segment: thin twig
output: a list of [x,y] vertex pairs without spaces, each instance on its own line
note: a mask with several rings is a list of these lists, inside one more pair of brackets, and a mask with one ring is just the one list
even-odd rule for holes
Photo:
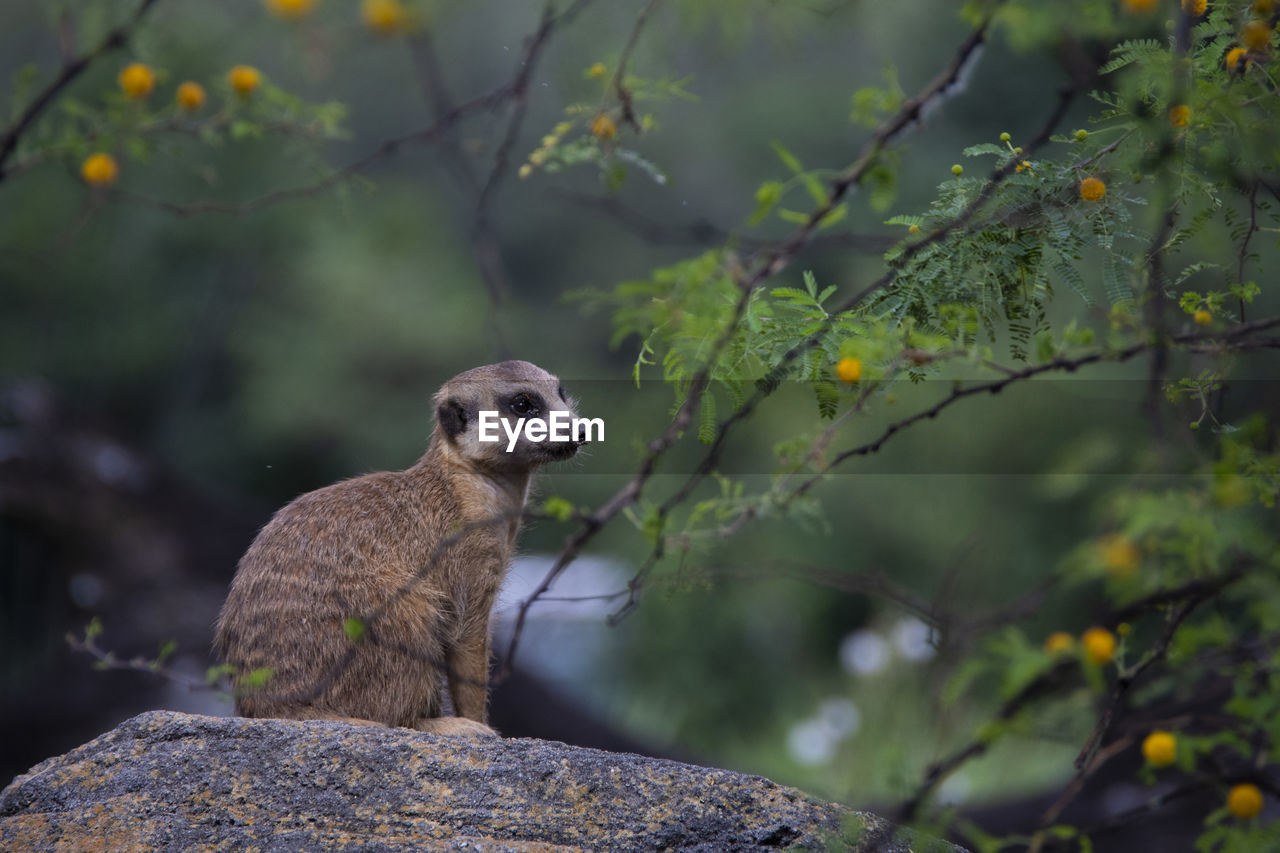
[[480,191],[475,211],[473,228],[482,228],[487,221],[489,205],[509,167],[510,153],[517,139],[526,114],[529,100],[528,87],[539,55],[554,28],[561,28],[573,20],[592,0],[577,0],[560,15],[553,15],[553,6],[549,3],[545,8],[538,28],[529,38],[515,78],[512,84],[512,112],[505,132],[498,146],[488,175]]
[[610,87],[616,94],[622,107],[622,117],[637,133],[642,130],[634,112],[631,93],[625,86],[626,69],[632,54],[639,40],[639,36],[650,16],[662,0],[649,0],[638,15],[626,42],[611,81]]
[[[732,244],[749,253],[761,252],[770,245],[772,241],[730,232],[705,219],[699,219],[687,225],[672,225],[650,217],[631,208],[616,197],[592,195],[556,187],[547,190],[546,194],[555,199],[596,212],[602,213],[648,243],[660,245],[665,244],[706,246]],[[852,251],[881,255],[896,243],[898,239],[885,235],[837,233],[817,235],[808,242],[807,251]]]
[[[1238,254],[1236,283],[1240,284],[1244,282],[1245,269],[1249,254],[1248,250],[1252,236],[1258,230],[1257,221],[1257,194],[1259,187],[1259,183],[1256,179],[1251,185],[1249,193],[1249,226],[1242,239]],[[1239,299],[1239,311],[1238,318],[1241,323],[1245,321],[1245,302],[1242,295]]]
[[487,111],[502,103],[509,95],[510,85],[504,85],[451,109],[430,126],[385,140],[369,152],[310,185],[273,191],[244,203],[232,203],[213,201],[178,203],[152,198],[122,189],[111,189],[110,193],[128,200],[146,203],[181,217],[206,214],[246,215],[289,200],[314,197],[364,171],[374,164],[411,144],[425,145],[436,142],[460,120],[470,115]]

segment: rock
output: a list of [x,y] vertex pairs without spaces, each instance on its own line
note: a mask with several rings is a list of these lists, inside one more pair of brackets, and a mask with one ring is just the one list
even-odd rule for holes
[[[314,850],[638,851],[697,850],[849,849],[850,842],[884,839],[880,851],[912,851],[911,841],[890,841],[891,828],[879,818],[819,800],[759,777],[536,740],[444,738],[411,731],[340,723],[223,718],[154,711],[140,715],[67,754],[42,762],[0,792],[0,850],[133,850],[137,849]],[[931,849],[940,842],[917,843],[914,850]]]

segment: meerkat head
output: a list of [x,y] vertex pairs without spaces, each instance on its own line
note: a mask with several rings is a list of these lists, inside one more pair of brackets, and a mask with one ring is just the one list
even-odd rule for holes
[[574,425],[578,419],[575,402],[566,396],[563,386],[554,375],[528,362],[513,360],[467,370],[445,383],[435,396],[437,433],[449,450],[471,464],[496,470],[527,470],[535,466],[572,457],[587,438],[580,429],[575,432]]

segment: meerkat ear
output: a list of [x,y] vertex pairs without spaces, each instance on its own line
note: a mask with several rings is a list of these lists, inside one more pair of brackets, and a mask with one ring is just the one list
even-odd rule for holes
[[446,436],[451,439],[455,438],[466,429],[467,421],[467,412],[461,404],[454,400],[446,400],[437,407],[437,419]]

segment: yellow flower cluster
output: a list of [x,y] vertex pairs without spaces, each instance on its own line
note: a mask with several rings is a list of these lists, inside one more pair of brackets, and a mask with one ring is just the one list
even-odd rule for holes
[[[127,98],[137,101],[145,100],[156,88],[157,72],[150,66],[141,62],[131,62],[117,74],[117,84]],[[115,184],[120,172],[118,161],[108,152],[94,152],[82,162],[80,172],[82,179],[91,186],[104,187]],[[227,79],[232,90],[244,98],[261,88],[262,74],[252,66],[238,65],[230,70]],[[198,82],[187,80],[178,85],[175,91],[174,102],[180,110],[193,112],[203,107],[207,99],[206,89]],[[289,4],[281,0],[272,0],[269,4],[274,9],[278,6],[282,9]],[[311,7],[306,3],[295,3],[297,7],[305,6]]]
[[844,357],[836,364],[836,371],[840,380],[849,384],[856,383],[861,378],[862,372],[862,364],[859,359],[851,357]]
[[272,14],[285,19],[299,19],[309,14],[317,4],[318,0],[265,0],[266,7]]
[[1144,739],[1141,748],[1144,759],[1151,765],[1155,767],[1162,767],[1170,765],[1176,760],[1177,748],[1177,740],[1174,734],[1158,730],[1152,732]]
[[1118,577],[1125,577],[1132,576],[1141,565],[1142,555],[1136,544],[1130,538],[1117,534],[1113,534],[1103,537],[1099,542],[1099,554],[1102,563],[1109,573]]
[[[360,7],[360,19],[367,28],[380,35],[389,36],[404,32],[415,21],[415,17],[403,0],[362,0]],[[319,0],[264,0],[264,5],[271,14],[288,21],[298,21],[310,15],[318,5]]]
[[408,11],[400,0],[363,0],[361,8],[361,19],[367,27],[377,33],[384,35],[393,35],[405,29],[410,17]]
[[542,166],[550,155],[551,151],[558,145],[561,140],[574,126],[573,122],[565,121],[557,124],[553,129],[552,133],[547,135],[542,138],[540,147],[531,153],[527,162],[518,169],[519,178],[527,178],[535,168]]
[[119,86],[126,96],[134,100],[143,100],[154,90],[156,79],[155,71],[145,63],[135,62],[128,65],[119,72],[117,79]]
[[231,69],[228,75],[228,81],[232,89],[242,97],[250,95],[261,86],[262,76],[258,69],[245,65],[237,65]]
[[596,116],[592,122],[591,127],[591,133],[598,139],[605,141],[613,139],[617,134],[617,127],[615,123],[607,114],[601,113]]
[[[1086,660],[1097,665],[1107,664],[1114,657],[1118,644],[1115,634],[1103,627],[1094,627],[1085,631],[1079,638],[1080,647]],[[1044,650],[1054,656],[1070,653],[1076,649],[1076,638],[1066,631],[1058,631],[1049,635],[1044,642]]]
[[1086,659],[1095,664],[1100,665],[1106,664],[1114,657],[1117,647],[1117,639],[1111,631],[1100,627],[1094,627],[1085,631],[1080,638],[1085,654]]
[[81,176],[86,183],[98,187],[108,186],[114,183],[118,175],[118,165],[115,159],[110,154],[99,152],[88,157],[83,163],[81,169]]
[[181,109],[188,111],[198,110],[205,103],[206,95],[204,88],[198,83],[191,81],[186,81],[179,85],[176,91],[176,102]]
[[1079,194],[1082,199],[1089,202],[1096,202],[1101,200],[1105,196],[1106,190],[1106,186],[1103,181],[1095,177],[1087,177],[1080,182],[1079,189]]

